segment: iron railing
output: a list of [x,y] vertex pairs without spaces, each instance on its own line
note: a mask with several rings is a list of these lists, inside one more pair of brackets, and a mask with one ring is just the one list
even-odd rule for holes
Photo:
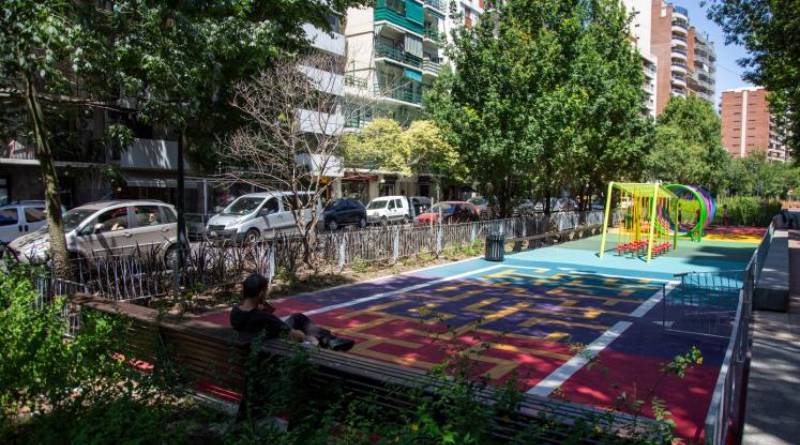
[[375,47],[375,53],[376,57],[388,58],[407,65],[418,68],[422,68],[422,61],[421,59],[406,52],[403,49],[390,46],[380,42],[376,42]]

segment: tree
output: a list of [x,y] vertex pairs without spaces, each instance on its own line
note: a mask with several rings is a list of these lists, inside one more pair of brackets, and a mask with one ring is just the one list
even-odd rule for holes
[[[475,28],[458,30],[450,56],[458,70],[454,72],[444,70],[432,91],[426,97],[426,110],[443,130],[485,192],[497,196],[501,214],[509,215],[514,200],[531,195],[534,189],[547,198],[569,186],[581,195],[610,178],[619,179],[638,170],[633,167],[643,156],[648,123],[640,113],[644,103],[642,88],[644,81],[640,60],[629,41],[628,20],[618,2],[610,0],[510,0],[497,9],[487,11]],[[545,198],[546,212],[550,200]]]
[[[56,268],[67,275],[67,255],[59,209],[58,182],[41,102],[110,108],[124,112],[146,123],[174,128],[179,135],[179,152],[192,143],[205,147],[215,144],[218,130],[228,131],[241,125],[239,112],[230,107],[230,95],[237,83],[258,73],[279,56],[305,50],[308,44],[303,25],[308,24],[330,31],[328,16],[365,3],[361,0],[333,0],[329,2],[310,0],[277,0],[269,2],[253,2],[249,0],[174,2],[154,2],[143,0],[118,0],[103,3],[60,0],[10,0],[0,3],[0,77],[10,85],[4,96],[25,99],[45,186],[52,254]],[[178,176],[178,206],[182,204],[182,175]],[[184,156],[178,156],[180,168]]]
[[743,45],[748,52],[748,56],[738,61],[741,66],[750,69],[745,75],[745,79],[767,88],[770,92],[770,102],[774,112],[780,115],[786,120],[789,132],[788,144],[796,156],[800,157],[800,121],[800,72],[797,68],[800,64],[800,41],[788,37],[800,35],[800,2],[793,0],[704,0],[703,4],[709,4],[708,16],[720,25],[726,36],[726,44],[732,43]]
[[345,135],[343,143],[343,154],[346,165],[399,172],[407,175],[417,173],[433,173],[459,179],[465,177],[457,152],[444,138],[441,131],[434,122],[427,120],[416,120],[405,130],[394,119],[380,118],[374,120],[364,127],[360,133]]
[[696,97],[673,97],[658,118],[655,133],[655,144],[647,159],[647,171],[649,179],[688,184],[700,185],[716,193],[723,190],[727,183],[727,171],[731,158],[721,145],[721,122],[709,103]]
[[781,162],[771,162],[766,158],[765,151],[755,150],[747,157],[734,159],[729,170],[729,187],[728,191],[730,195],[761,196],[769,198],[775,198],[786,199],[791,191],[800,186],[800,168]]
[[0,4],[0,76],[4,89],[2,96],[4,104],[24,103],[36,158],[39,162],[45,196],[52,262],[55,273],[66,278],[71,276],[61,213],[61,201],[53,151],[43,103],[99,105],[91,101],[91,95],[76,95],[75,78],[89,68],[94,57],[83,50],[90,48],[95,48],[99,40],[91,25],[93,8],[78,7],[74,2],[61,0],[8,0]]
[[[303,260],[309,266],[314,266],[313,248],[319,214],[317,207],[326,195],[332,183],[329,178],[342,170],[341,157],[341,134],[343,127],[334,110],[349,109],[336,94],[336,80],[333,75],[326,78],[312,78],[300,67],[313,66],[333,73],[336,59],[323,55],[313,55],[298,59],[284,59],[276,62],[252,81],[240,83],[236,88],[233,104],[246,118],[248,125],[238,130],[228,138],[225,145],[227,158],[236,168],[227,172],[227,177],[234,181],[243,181],[267,190],[290,191],[293,197],[290,202],[296,229],[302,238],[304,251]],[[304,214],[311,214],[309,219]]]

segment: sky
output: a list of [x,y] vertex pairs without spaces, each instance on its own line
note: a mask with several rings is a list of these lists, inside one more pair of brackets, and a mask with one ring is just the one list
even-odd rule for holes
[[674,4],[687,8],[689,12],[689,22],[697,29],[706,32],[714,43],[717,57],[716,68],[716,105],[718,106],[722,90],[751,86],[749,82],[744,81],[741,77],[745,70],[737,64],[737,60],[746,56],[746,51],[743,47],[736,45],[725,45],[725,38],[719,26],[706,17],[706,8],[700,6],[700,0],[676,0]]

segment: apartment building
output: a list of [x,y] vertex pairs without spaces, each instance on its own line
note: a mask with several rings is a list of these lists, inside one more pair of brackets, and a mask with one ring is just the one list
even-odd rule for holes
[[407,125],[421,114],[422,96],[425,90],[431,87],[441,68],[441,50],[444,43],[446,14],[442,0],[377,0],[374,7],[350,8],[347,12],[345,31],[347,46],[347,59],[345,83],[345,92],[350,109],[346,110],[347,128],[356,129],[362,127],[376,116],[389,117]]
[[784,162],[788,159],[783,130],[771,113],[767,97],[767,89],[760,87],[734,89],[723,91],[720,106],[720,111],[722,122],[722,142],[724,147],[733,157],[745,157],[756,152],[764,152],[769,160],[779,162]]
[[645,83],[643,87],[646,94],[645,105],[648,114],[654,118],[656,115],[656,96],[658,81],[657,77],[658,61],[657,57],[652,53],[651,43],[652,37],[652,9],[651,4],[652,0],[622,0],[628,14],[632,15],[631,25],[631,36],[642,58],[643,69],[645,76]]
[[652,20],[651,37],[652,52],[659,62],[657,68],[657,85],[655,102],[656,114],[661,114],[671,97],[685,97],[691,95],[696,96],[713,104],[715,88],[716,56],[713,42],[708,39],[707,35],[690,24],[688,9],[659,0],[652,0],[651,9]]

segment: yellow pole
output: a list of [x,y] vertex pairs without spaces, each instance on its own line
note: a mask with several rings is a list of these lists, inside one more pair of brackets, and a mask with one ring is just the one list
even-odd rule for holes
[[653,199],[651,203],[650,218],[649,234],[647,254],[647,262],[650,262],[652,255],[653,242],[654,230],[655,226],[653,223],[656,217],[656,203],[658,195],[658,190],[659,184],[655,182],[654,186]]
[[600,250],[599,256],[603,259],[605,249],[609,217],[611,209],[611,199],[613,188],[614,181],[609,183],[604,217],[603,228]]
[[675,210],[674,217],[674,222],[675,228],[674,226],[673,245],[673,251],[677,250],[678,234],[679,228],[678,217],[680,201],[678,200],[674,200],[674,206]]

